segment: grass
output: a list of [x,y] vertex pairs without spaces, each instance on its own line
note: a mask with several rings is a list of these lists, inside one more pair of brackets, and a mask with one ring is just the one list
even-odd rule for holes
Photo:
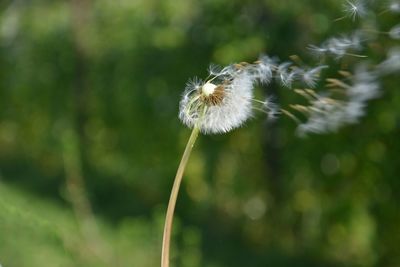
[[[50,200],[42,199],[38,196],[22,191],[0,182],[0,265],[5,266],[18,266],[22,267],[29,266],[43,266],[76,267],[107,266],[101,260],[95,257],[85,245],[72,211],[66,206],[58,205]],[[129,266],[148,267],[158,265],[159,259],[161,238],[159,234],[162,227],[163,215],[161,211],[151,218],[133,217],[124,219],[117,225],[111,225],[104,221],[98,220],[102,235],[110,247],[114,266]]]

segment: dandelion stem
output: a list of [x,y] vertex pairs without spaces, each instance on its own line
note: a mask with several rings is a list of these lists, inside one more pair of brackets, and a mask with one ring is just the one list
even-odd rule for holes
[[169,267],[169,256],[171,236],[172,229],[173,217],[180,185],[183,177],[184,171],[186,166],[193,147],[198,136],[199,132],[199,127],[195,126],[192,131],[192,132],[185,149],[176,174],[168,205],[165,222],[164,228],[162,248],[162,252],[161,267]]

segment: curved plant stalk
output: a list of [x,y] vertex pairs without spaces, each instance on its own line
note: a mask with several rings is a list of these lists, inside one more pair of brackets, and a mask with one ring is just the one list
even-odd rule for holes
[[195,126],[193,129],[183,154],[175,177],[173,187],[171,192],[167,210],[164,228],[163,237],[162,252],[161,263],[161,267],[169,267],[169,256],[171,236],[172,229],[173,217],[177,199],[178,194],[180,186],[187,163],[193,147],[198,136],[199,132],[199,127]]

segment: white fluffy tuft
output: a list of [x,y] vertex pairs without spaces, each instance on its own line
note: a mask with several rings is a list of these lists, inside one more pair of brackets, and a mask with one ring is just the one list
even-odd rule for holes
[[[220,80],[224,88],[224,95],[221,103],[214,105],[207,105],[202,99],[203,96],[208,96],[213,93],[207,89],[209,81],[204,84],[191,83],[185,92],[181,101],[179,117],[184,124],[191,128],[198,124],[202,133],[207,134],[224,133],[240,126],[251,116],[252,112],[253,85],[254,79],[250,72],[244,69],[240,70],[231,66],[221,70],[212,80]],[[213,84],[213,91],[217,87]],[[192,87],[201,88],[196,90]]]

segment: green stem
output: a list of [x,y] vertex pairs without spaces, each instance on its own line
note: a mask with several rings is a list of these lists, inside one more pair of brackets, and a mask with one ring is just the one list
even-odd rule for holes
[[183,177],[184,171],[186,166],[193,147],[198,136],[199,132],[199,127],[195,126],[192,131],[192,132],[185,149],[180,163],[176,174],[168,205],[166,217],[165,221],[163,237],[162,252],[161,267],[169,267],[169,256],[171,236],[172,229],[173,217],[180,185]]

